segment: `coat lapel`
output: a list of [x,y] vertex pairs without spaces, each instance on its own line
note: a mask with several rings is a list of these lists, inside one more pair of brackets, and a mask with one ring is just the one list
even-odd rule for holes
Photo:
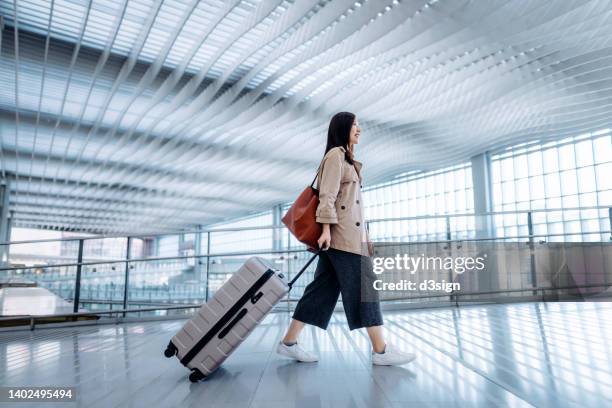
[[362,182],[362,178],[361,173],[362,163],[356,160],[353,160],[355,169],[356,169],[357,173],[359,177],[360,183]]
[[[353,160],[354,166],[356,170],[359,177],[360,183],[362,182],[362,178],[361,173],[362,163],[356,160]],[[343,146],[339,146],[342,151],[342,152],[346,152],[346,150]]]

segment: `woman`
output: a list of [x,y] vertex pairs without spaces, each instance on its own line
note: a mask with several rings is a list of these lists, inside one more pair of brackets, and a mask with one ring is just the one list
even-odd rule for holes
[[[401,352],[385,342],[382,332],[383,321],[378,296],[362,299],[362,289],[372,286],[368,283],[361,284],[363,278],[366,282],[371,271],[370,251],[365,249],[368,238],[365,224],[361,194],[361,163],[353,158],[354,146],[359,143],[360,129],[355,115],[348,112],[339,112],[332,118],[329,127],[325,154],[318,171],[319,204],[316,213],[316,221],[322,224],[322,233],[318,241],[321,250],[313,282],[307,286],[302,297],[296,306],[290,326],[284,338],[277,346],[277,353],[304,362],[314,362],[319,359],[316,355],[301,348],[296,341],[306,323],[326,330],[340,293],[350,330],[365,327],[372,344],[372,363],[376,365],[397,365],[406,363],[414,359],[414,354]],[[366,273],[362,276],[362,265],[366,265]]]

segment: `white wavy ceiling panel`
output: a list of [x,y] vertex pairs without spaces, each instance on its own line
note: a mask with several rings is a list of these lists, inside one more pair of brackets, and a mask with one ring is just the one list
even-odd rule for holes
[[562,136],[609,126],[612,106],[612,2],[565,0],[548,1],[446,0],[379,1],[239,0],[228,1],[164,0],[0,0],[0,11],[4,24],[0,41],[0,165],[3,178],[9,181],[11,210],[16,225],[106,233],[138,233],[174,229],[205,224],[264,209],[292,199],[310,179],[323,152],[328,121],[337,110],[357,113],[362,129],[362,138],[357,155],[363,161],[366,184],[381,181],[401,172],[429,169],[466,160],[473,155],[511,143]]

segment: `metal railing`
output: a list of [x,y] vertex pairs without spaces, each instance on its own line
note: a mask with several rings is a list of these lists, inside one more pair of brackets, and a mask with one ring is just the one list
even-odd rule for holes
[[[11,241],[0,241],[0,246],[35,243],[77,241],[83,241],[116,238],[151,238],[168,236],[173,235],[198,234],[206,235],[214,233],[237,232],[278,229],[287,230],[283,225],[268,225],[264,226],[244,227],[198,229],[181,229],[174,231],[167,231],[162,233],[152,234],[116,235],[96,235],[80,237],[71,237],[29,240]],[[565,207],[523,210],[503,211],[496,211],[476,213],[461,213],[399,217],[379,218],[367,220],[367,224],[417,220],[425,220],[440,219],[449,220],[454,218],[475,217],[491,218],[496,216],[524,214],[527,217],[532,217],[528,214],[580,211],[597,210],[603,210],[608,212],[608,216],[610,229],[612,229],[612,207],[606,206],[587,206],[583,207]],[[503,237],[489,236],[490,239]],[[606,233],[606,231],[598,231],[602,233]]]
[[[79,242],[75,261],[44,265],[2,266],[0,272],[6,275],[31,277],[73,303],[73,313],[52,316],[72,317],[86,315],[115,315],[119,313],[124,317],[130,313],[180,309],[192,309],[200,302],[208,300],[216,289],[227,277],[232,271],[213,271],[213,265],[233,260],[255,255],[271,257],[286,263],[290,276],[292,260],[297,264],[307,253],[304,247],[287,234],[283,236],[284,243],[279,250],[267,249],[263,250],[211,252],[216,234],[279,229],[286,229],[279,225],[270,226],[180,231],[180,234],[199,234],[206,237],[207,252],[187,255],[165,256],[131,257],[132,241],[138,236],[98,236],[0,242],[0,246],[71,241]],[[525,244],[533,251],[535,245],[547,242],[550,238],[583,237],[593,235],[599,237],[598,241],[603,241],[605,236],[612,241],[612,207],[576,207],[571,208],[460,214],[434,216],[402,217],[369,220],[368,224],[421,220],[444,219],[446,227],[443,239],[401,242],[405,245],[416,245],[446,243],[449,247],[454,244],[460,245],[467,242],[501,242],[526,240]],[[160,285],[149,289],[148,299],[136,296],[137,287],[131,287],[131,282],[144,273],[133,269],[135,265],[173,262],[184,267],[190,259],[195,261],[193,266],[203,270],[200,282],[185,284],[184,296],[176,298],[171,297],[169,286]],[[534,234],[533,214],[589,210],[607,211],[610,228],[595,231]],[[527,235],[501,236],[485,236],[496,230],[488,222],[488,230],[476,229],[473,237],[454,238],[450,226],[452,217],[483,217],[489,221],[498,216],[521,214],[526,217]],[[85,243],[90,240],[101,240],[110,238],[126,238],[126,258],[87,261],[85,257]],[[93,278],[91,271],[84,277],[85,268],[123,264],[122,270],[113,269],[113,276],[121,276],[121,283],[111,282],[105,293],[112,293],[108,299],[92,296],[91,289],[83,280],[105,279],[104,275]],[[531,286],[527,288],[517,288],[500,291],[485,291],[474,293],[432,294],[410,296],[407,300],[442,298],[447,297],[456,303],[459,297],[501,293],[548,291],[561,288]],[[122,308],[113,310],[93,310],[84,313],[78,309],[82,306],[118,305]],[[297,295],[286,300],[288,308],[297,300]],[[167,233],[147,235],[146,238],[167,236]],[[0,322],[24,317],[4,317]],[[43,319],[50,316],[32,316],[31,319]],[[63,288],[61,281],[72,282]],[[129,305],[141,305],[136,309],[130,309]],[[387,242],[377,242],[382,248]],[[34,276],[34,271],[46,271]],[[441,235],[439,230],[430,235]],[[271,242],[270,247],[280,246]],[[607,283],[596,286],[607,287]],[[87,298],[82,298],[84,293],[88,294]],[[178,305],[185,302],[190,305]],[[190,294],[188,288],[194,289]],[[178,282],[175,287],[181,288]],[[396,301],[403,299],[390,299]]]

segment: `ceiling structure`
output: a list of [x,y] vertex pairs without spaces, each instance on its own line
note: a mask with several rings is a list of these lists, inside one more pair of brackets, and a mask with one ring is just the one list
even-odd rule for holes
[[356,155],[364,164],[365,184],[383,181],[403,172],[428,169],[463,162],[475,154],[512,143],[574,134],[609,126],[612,107],[612,5],[610,1],[484,1],[450,0],[374,1],[245,0],[221,1],[161,0],[0,0],[3,25],[0,40],[0,177],[8,181],[14,225],[102,233],[135,233],[154,232],[205,224],[270,208],[274,204],[291,201],[311,178],[323,153],[328,121],[336,111],[356,112],[363,131]]

